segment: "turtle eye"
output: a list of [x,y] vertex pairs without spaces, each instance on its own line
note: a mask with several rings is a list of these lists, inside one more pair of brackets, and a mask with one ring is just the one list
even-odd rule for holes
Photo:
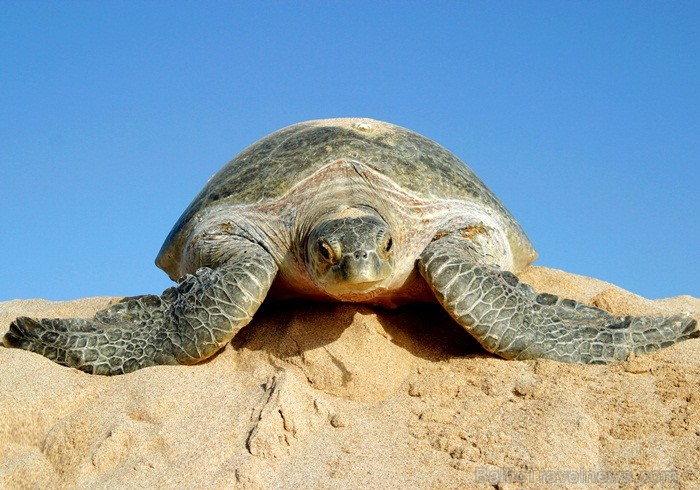
[[323,258],[325,260],[330,263],[333,263],[335,254],[331,246],[327,242],[323,241],[319,241],[318,244],[319,252]]
[[385,243],[384,247],[384,251],[388,254],[391,250],[393,245],[393,241],[391,237],[388,237],[388,238]]

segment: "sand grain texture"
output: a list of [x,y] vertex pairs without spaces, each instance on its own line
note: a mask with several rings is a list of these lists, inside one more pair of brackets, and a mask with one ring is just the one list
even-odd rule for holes
[[[392,312],[363,306],[287,302],[265,305],[253,321],[218,356],[197,366],[153,367],[124,376],[104,377],[86,375],[25,351],[0,348],[0,488],[398,488],[679,488],[700,489],[700,340],[692,340],[647,356],[607,366],[572,366],[549,361],[511,362],[488,355],[436,305],[412,305]],[[689,311],[700,320],[700,300],[689,296],[656,301],[646,300],[604,282],[534,266],[523,273],[523,279],[541,290],[577,299],[622,314],[665,314]],[[37,300],[0,302],[2,334],[16,316],[54,317],[89,316],[113,300],[106,297],[59,303]],[[592,485],[575,484],[586,478]]]

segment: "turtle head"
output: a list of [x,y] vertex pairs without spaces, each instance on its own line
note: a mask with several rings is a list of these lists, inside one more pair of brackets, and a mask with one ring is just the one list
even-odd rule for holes
[[350,297],[354,294],[369,292],[379,286],[380,282],[389,277],[394,268],[393,243],[388,225],[374,209],[366,207],[347,207],[325,215],[312,229],[306,244],[307,270],[316,283],[320,285],[326,292],[335,297]]

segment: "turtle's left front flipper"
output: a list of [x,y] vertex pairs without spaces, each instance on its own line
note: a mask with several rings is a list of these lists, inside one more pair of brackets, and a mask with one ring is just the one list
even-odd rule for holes
[[615,360],[624,360],[631,353],[646,353],[672,345],[683,340],[700,336],[695,320],[686,315],[667,317],[616,317],[602,310],[546,293],[538,294],[511,273],[481,263],[476,250],[468,240],[452,235],[434,241],[425,249],[418,262],[420,272],[446,310],[489,351],[507,359],[525,359],[546,358],[569,363],[603,363]]
[[193,275],[189,275],[176,286],[165,291],[161,296],[149,295],[131,299],[100,311],[91,319],[44,319],[38,320],[22,317],[15,320],[2,341],[6,346],[26,349],[43,355],[59,363],[95,374],[120,374],[159,364],[192,364],[211,356],[224,345],[244,326],[249,322],[266,295],[277,272],[277,267],[270,255],[258,244],[248,243],[238,247],[226,265],[216,269],[202,268]]

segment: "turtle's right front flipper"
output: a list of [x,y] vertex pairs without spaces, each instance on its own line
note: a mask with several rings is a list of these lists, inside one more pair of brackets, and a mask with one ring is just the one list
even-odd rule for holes
[[451,315],[489,351],[509,359],[525,359],[546,358],[569,363],[600,363],[625,359],[630,353],[647,353],[700,335],[695,320],[686,315],[667,317],[618,317],[599,309],[546,293],[538,294],[511,273],[484,264],[474,246],[467,240],[458,236],[448,236],[430,243],[419,259],[419,269],[440,302]]
[[99,311],[93,319],[44,319],[38,320],[22,317],[13,322],[3,341],[6,346],[26,349],[43,355],[59,363],[95,374],[120,374],[159,364],[192,364],[211,356],[224,345],[244,326],[249,322],[266,295],[277,272],[277,267],[270,255],[257,244],[250,243],[238,247],[226,265],[216,269],[202,268],[193,275],[189,275],[175,287],[167,289],[160,297],[151,295],[134,298]]

